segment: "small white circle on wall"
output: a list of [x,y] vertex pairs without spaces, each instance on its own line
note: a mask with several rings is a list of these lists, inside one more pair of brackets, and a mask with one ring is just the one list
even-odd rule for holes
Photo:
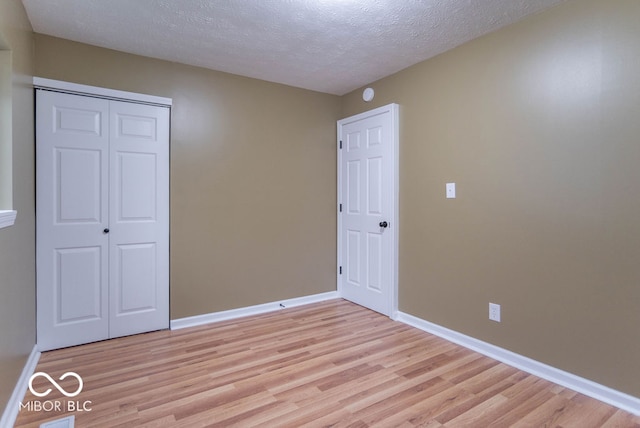
[[374,95],[375,93],[373,89],[369,87],[369,88],[364,89],[362,97],[365,102],[370,102],[372,99],[373,101]]

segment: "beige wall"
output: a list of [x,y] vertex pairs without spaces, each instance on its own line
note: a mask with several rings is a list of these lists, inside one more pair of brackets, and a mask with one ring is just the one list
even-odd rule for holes
[[335,122],[341,113],[339,97],[193,67],[117,52],[36,34],[36,75],[43,77],[173,98],[171,158],[171,319],[180,318],[335,290]]
[[[360,89],[343,98],[344,117],[394,101],[401,105],[399,304],[403,311],[640,397],[640,149],[640,3],[636,0],[576,0],[477,40],[370,85],[376,90],[375,102],[364,104]],[[488,320],[488,302],[502,304],[502,324]],[[457,200],[445,200],[445,182],[457,182]]]
[[2,413],[35,342],[35,272],[34,169],[33,95],[31,84],[33,60],[31,28],[20,0],[1,0],[0,5],[0,42],[11,50],[12,61],[12,141],[13,175],[12,198],[12,207],[18,211],[15,226],[0,229],[0,414]]

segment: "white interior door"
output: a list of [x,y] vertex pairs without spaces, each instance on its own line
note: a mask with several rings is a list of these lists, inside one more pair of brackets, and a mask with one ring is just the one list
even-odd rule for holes
[[37,174],[37,279],[38,345],[41,351],[169,327],[169,108],[37,90],[36,146]]
[[398,140],[397,127],[398,109],[395,103],[380,108],[338,121],[339,150],[338,155],[338,193],[339,205],[338,228],[338,290],[344,298],[389,316],[393,315],[396,309],[397,257],[397,154]]
[[109,102],[105,100],[50,92],[37,91],[37,149],[36,153],[37,221],[37,324],[38,344],[41,350],[45,350],[105,339],[109,337],[108,290],[108,235],[103,232],[108,226],[108,204],[109,134],[108,130]]
[[168,257],[169,209],[169,144],[169,108],[112,101],[110,107],[110,157],[111,161],[110,188],[110,311],[110,336],[114,337],[161,329],[169,327],[169,261]]

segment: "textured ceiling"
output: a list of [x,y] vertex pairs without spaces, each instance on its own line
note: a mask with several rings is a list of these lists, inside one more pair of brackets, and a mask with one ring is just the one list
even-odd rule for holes
[[559,3],[564,0],[22,0],[35,32],[126,52],[188,64],[337,95],[341,95],[457,46],[465,42]]

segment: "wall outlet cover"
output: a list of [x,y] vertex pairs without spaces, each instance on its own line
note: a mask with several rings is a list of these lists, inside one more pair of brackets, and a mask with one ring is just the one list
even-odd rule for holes
[[446,198],[452,198],[450,199],[456,198],[456,187],[455,183],[446,183]]
[[491,303],[489,303],[489,319],[497,322],[501,322],[501,308],[499,304]]

